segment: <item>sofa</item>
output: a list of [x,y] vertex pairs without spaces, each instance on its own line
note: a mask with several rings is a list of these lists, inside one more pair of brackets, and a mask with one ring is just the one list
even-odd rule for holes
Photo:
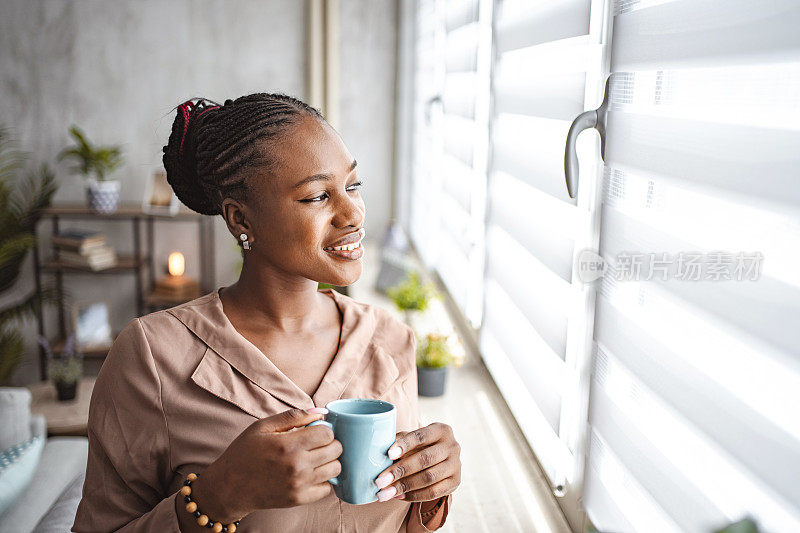
[[[21,476],[17,468],[15,491],[8,488],[14,484],[7,479],[2,483],[4,474],[9,472],[10,468],[0,472],[0,487],[7,492],[5,500],[10,502],[0,517],[0,532],[28,532],[63,533],[71,530],[82,493],[88,456],[88,439],[84,437],[47,437],[46,421],[42,415],[31,415],[30,408],[32,396],[26,387],[0,387],[0,453],[28,446],[36,452],[28,455],[27,472]],[[19,493],[20,479],[24,479],[23,488]]]

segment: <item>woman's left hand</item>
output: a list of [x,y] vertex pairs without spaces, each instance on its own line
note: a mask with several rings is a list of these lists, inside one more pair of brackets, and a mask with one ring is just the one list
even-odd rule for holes
[[395,442],[388,451],[388,456],[396,462],[378,476],[375,481],[379,489],[378,496],[379,501],[386,501],[392,498],[399,498],[408,501],[425,501],[436,500],[453,492],[460,483],[461,475],[460,446],[455,439],[451,426],[440,423],[435,423],[408,433],[398,433]]

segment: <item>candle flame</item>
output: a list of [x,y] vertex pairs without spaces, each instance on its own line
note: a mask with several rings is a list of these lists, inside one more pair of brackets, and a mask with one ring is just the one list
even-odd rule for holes
[[185,262],[183,254],[179,252],[174,252],[169,255],[168,262],[168,267],[170,275],[175,276],[179,276],[183,275],[185,267]]

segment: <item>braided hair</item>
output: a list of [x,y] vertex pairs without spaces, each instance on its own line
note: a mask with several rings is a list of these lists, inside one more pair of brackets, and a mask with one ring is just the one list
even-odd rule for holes
[[205,215],[222,215],[221,206],[223,199],[229,197],[244,202],[248,188],[245,179],[248,167],[264,166],[269,170],[274,169],[276,161],[270,156],[269,143],[307,115],[324,121],[320,111],[298,99],[279,93],[257,93],[226,101],[221,105],[203,98],[193,98],[176,107],[177,113],[167,145],[163,147],[163,161],[168,180],[178,198],[190,209]]

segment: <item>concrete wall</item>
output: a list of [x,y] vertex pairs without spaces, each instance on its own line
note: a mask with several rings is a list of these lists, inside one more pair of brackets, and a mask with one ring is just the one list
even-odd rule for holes
[[366,231],[369,238],[379,238],[390,218],[392,194],[395,89],[396,39],[396,9],[394,0],[341,0],[340,29],[340,132],[349,149],[358,160],[359,176],[364,178],[363,194],[367,211]]
[[[54,163],[58,151],[70,142],[67,131],[73,122],[83,128],[94,142],[122,144],[128,163],[115,174],[122,182],[121,201],[141,202],[147,178],[161,165],[161,148],[166,142],[174,115],[170,109],[191,96],[202,96],[219,101],[252,92],[279,91],[305,98],[305,2],[297,0],[150,0],[106,2],[94,1],[3,0],[0,9],[0,122],[11,129],[21,149],[31,152],[33,160],[53,163],[60,186],[54,202],[84,202],[83,185],[79,177],[67,173],[67,163]],[[369,180],[363,190],[368,210],[367,233],[373,238],[380,235],[388,219],[391,199],[395,46],[395,1],[341,0],[341,135],[359,162],[360,174]],[[82,300],[102,299],[111,303],[112,325],[117,331],[135,316],[133,275],[113,276],[67,276],[66,285]],[[187,275],[199,276],[196,224],[164,223],[156,225],[156,257],[165,261],[169,252],[179,250],[187,256]],[[216,286],[223,286],[235,281],[239,251],[219,216],[216,221]],[[61,225],[106,230],[111,243],[123,254],[132,250],[131,224],[87,222]],[[38,379],[35,320],[22,326],[30,357],[18,370],[13,382],[21,385]],[[14,291],[0,299],[0,306],[25,294],[34,288],[30,256]],[[57,332],[55,313],[49,312],[46,328],[49,337]],[[49,224],[41,224],[42,242],[48,243]]]

